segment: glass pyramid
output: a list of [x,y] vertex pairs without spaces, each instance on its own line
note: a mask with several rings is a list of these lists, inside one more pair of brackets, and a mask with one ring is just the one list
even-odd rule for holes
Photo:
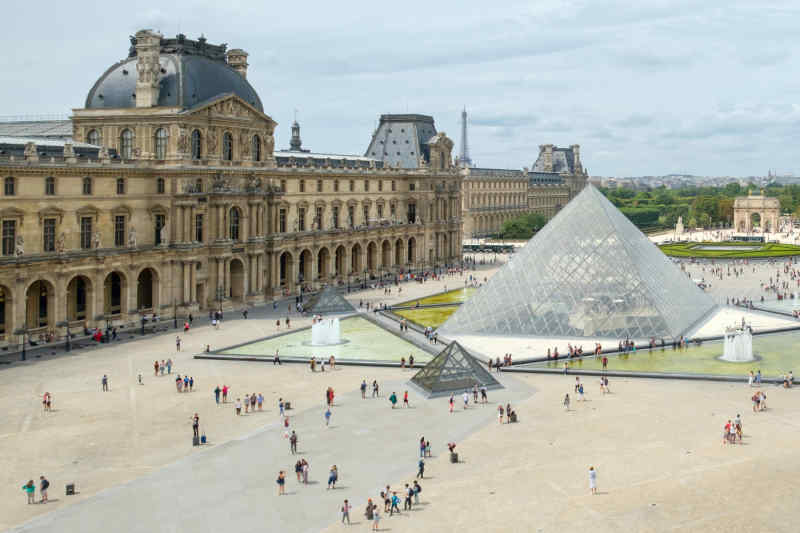
[[355,312],[354,308],[334,287],[328,286],[310,297],[307,302],[303,305],[303,311],[307,313],[324,315],[329,314],[342,314]]
[[479,387],[484,386],[489,389],[496,388],[502,388],[501,384],[471,355],[456,341],[453,341],[421,370],[411,378],[411,383],[420,389],[429,396],[439,396],[471,390],[475,384]]
[[567,205],[439,328],[442,335],[496,335],[570,338],[577,337],[622,339],[677,338],[715,309],[713,301],[595,188],[589,185]]

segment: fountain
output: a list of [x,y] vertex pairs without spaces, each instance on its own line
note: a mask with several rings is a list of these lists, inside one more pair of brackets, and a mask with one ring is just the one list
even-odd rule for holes
[[742,362],[750,362],[757,359],[753,354],[752,341],[752,332],[750,328],[743,325],[741,328],[726,328],[724,339],[724,349],[723,354],[719,359],[724,361],[737,363]]
[[315,317],[312,322],[312,335],[311,346],[324,346],[337,345],[342,343],[340,332],[340,323],[338,318],[323,319]]

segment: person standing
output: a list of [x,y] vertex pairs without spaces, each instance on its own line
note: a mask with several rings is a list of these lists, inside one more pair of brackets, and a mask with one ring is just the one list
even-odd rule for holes
[[414,493],[414,489],[410,487],[406,482],[405,487],[404,510],[410,511],[412,507],[412,500]]
[[22,490],[26,493],[27,497],[27,504],[35,504],[35,485],[33,480],[29,480],[29,482],[22,486]]
[[327,489],[335,489],[335,485],[338,479],[338,470],[336,466],[337,465],[333,465],[329,472],[328,484]]
[[279,473],[277,480],[278,490],[278,495],[284,495],[285,493],[285,473],[282,469]]
[[374,531],[379,531],[380,513],[379,509],[377,506],[373,506],[372,511],[372,530]]
[[241,415],[241,408],[242,406],[240,398],[237,398],[235,402],[235,411],[236,415]]
[[347,520],[347,524],[350,525],[350,520],[349,513],[351,509],[351,507],[347,499],[345,499],[341,508],[342,520],[343,525]]
[[425,455],[426,444],[424,436],[420,438],[419,452],[420,450],[420,458],[423,458]]
[[403,407],[406,408],[410,407],[408,396],[408,392],[406,389],[404,392],[403,403]]
[[198,438],[199,438],[199,417],[198,413],[195,413],[192,418],[193,437]]
[[454,396],[451,392],[451,395],[449,399],[449,412],[452,413],[454,408]]
[[290,438],[290,450],[293,455],[298,453],[297,452],[297,447],[298,437],[295,431],[293,430],[292,430]]
[[590,466],[589,473],[589,483],[592,496],[597,494],[597,472],[592,465]]
[[225,403],[227,402],[227,398],[229,390],[229,388],[227,385],[223,384],[222,391],[222,402]]
[[107,392],[109,390],[108,385],[108,379],[107,375],[104,374],[101,381],[102,385],[102,390],[103,392]]
[[391,516],[393,516],[394,512],[397,512],[397,514],[400,514],[399,504],[400,500],[396,492],[392,492],[391,500],[390,515]]
[[379,397],[379,386],[376,380],[373,380],[372,385],[372,397]]
[[395,393],[393,391],[389,398],[389,400],[391,403],[391,408],[394,409],[396,405],[397,401],[397,397]]
[[173,365],[172,359],[170,358],[168,358],[166,362],[167,368],[167,373],[170,374],[171,374],[171,369]]
[[420,486],[416,480],[413,481],[414,500],[414,504],[417,505],[419,504],[419,494],[422,490],[421,486]]
[[469,399],[469,395],[467,391],[465,390],[462,396],[463,400],[463,409],[465,409],[465,411],[468,407]]
[[43,476],[40,476],[40,503],[48,503],[48,489],[50,485],[49,481]]
[[425,461],[421,458],[418,463],[418,472],[416,476],[416,478],[421,479],[425,478],[424,477]]
[[331,416],[331,412],[330,408],[327,408],[324,415],[326,428],[327,427],[329,427],[329,423]]
[[181,348],[181,340],[179,336],[176,336],[176,351],[180,352]]
[[498,413],[499,423],[502,424],[503,424],[504,418],[504,409],[501,403],[498,407]]
[[216,404],[219,405],[220,401],[220,398],[221,390],[219,386],[218,384],[214,390]]
[[487,395],[487,390],[485,386],[481,386],[480,393],[481,391],[481,399],[482,403],[486,404],[488,400]]
[[279,409],[280,417],[283,418],[284,418],[285,410],[285,405],[282,399],[283,398],[279,398]]
[[563,404],[566,411],[569,411],[570,405],[570,398],[568,393],[567,392],[563,401]]

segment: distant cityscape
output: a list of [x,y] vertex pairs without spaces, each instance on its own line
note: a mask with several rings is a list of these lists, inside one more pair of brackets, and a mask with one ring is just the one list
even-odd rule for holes
[[751,186],[764,187],[771,183],[783,185],[800,184],[800,176],[793,173],[783,173],[770,170],[766,176],[749,176],[745,177],[729,176],[702,176],[687,174],[671,174],[659,176],[606,177],[602,176],[592,176],[589,181],[594,185],[611,189],[622,188],[637,190],[645,190],[661,188],[672,189],[678,189],[695,186],[714,187],[724,186],[731,183],[737,183],[743,187]]

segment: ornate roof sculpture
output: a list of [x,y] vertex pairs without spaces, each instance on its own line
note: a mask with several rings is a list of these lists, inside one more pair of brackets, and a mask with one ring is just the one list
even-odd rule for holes
[[354,313],[355,309],[335,288],[328,286],[310,297],[308,301],[303,306],[303,312],[324,315]]
[[572,338],[576,337],[621,339],[674,338],[684,334],[716,308],[714,302],[704,293],[612,204],[594,187],[588,186],[570,202],[499,271],[439,328],[448,337],[459,335],[497,335]]
[[180,33],[176,38],[164,38],[157,34],[145,30],[131,37],[131,47],[127,58],[111,66],[97,81],[88,94],[85,105],[86,109],[101,108],[137,108],[136,95],[139,76],[151,74],[140,72],[139,57],[143,42],[139,41],[146,35],[155,39],[154,61],[155,88],[158,92],[155,99],[155,105],[188,109],[208,101],[219,95],[229,93],[235,94],[263,113],[263,106],[257,93],[246,79],[247,54],[239,49],[227,51],[227,45],[211,45],[202,36],[196,41],[188,39]]
[[411,378],[411,383],[431,397],[439,396],[471,390],[474,385],[480,387],[484,386],[490,389],[503,387],[464,347],[454,340],[421,370]]

